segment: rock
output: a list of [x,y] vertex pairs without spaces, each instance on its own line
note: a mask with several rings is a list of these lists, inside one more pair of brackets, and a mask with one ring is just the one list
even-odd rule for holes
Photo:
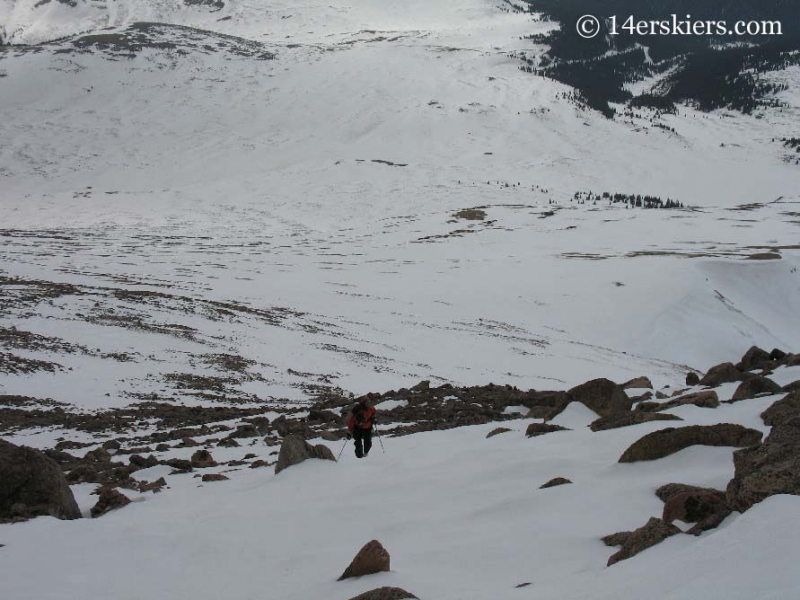
[[154,482],[143,482],[139,484],[138,489],[139,493],[144,493],[150,491],[154,493],[160,493],[167,484],[165,479],[162,477]]
[[760,415],[765,424],[772,427],[783,424],[796,417],[800,417],[800,390],[790,394],[774,403]]
[[191,456],[191,466],[194,468],[208,468],[217,466],[217,464],[210,452],[206,450],[198,450]]
[[636,411],[658,412],[686,405],[694,405],[701,408],[716,408],[721,404],[717,394],[714,390],[709,390],[678,397],[665,403],[653,403],[641,404],[636,407]]
[[250,465],[251,470],[252,469],[271,466],[271,463],[268,462],[263,460],[255,460],[257,461],[253,461]]
[[131,502],[127,497],[114,488],[102,487],[99,492],[99,499],[95,506],[91,508],[91,516],[95,518],[99,517],[111,511],[125,506]]
[[690,372],[686,374],[685,384],[689,386],[695,386],[699,384],[700,378],[696,372]]
[[275,467],[275,474],[279,474],[282,470],[311,458],[319,458],[329,460],[336,460],[331,451],[328,447],[321,444],[315,447],[306,442],[300,435],[294,434],[290,434],[284,440],[281,446],[277,463]]
[[725,517],[731,512],[727,504],[724,493],[716,490],[708,491],[687,491],[672,496],[664,505],[662,520],[668,523],[678,520],[687,523],[697,523],[720,513],[725,513]]
[[250,423],[245,423],[237,426],[237,430],[229,435],[229,438],[236,438],[240,439],[256,437],[260,435],[258,428],[254,424]]
[[652,399],[653,395],[652,391],[648,391],[638,396],[631,397],[632,403],[636,403],[648,401]]
[[788,355],[787,353],[775,347],[770,353],[769,358],[774,361],[783,361]]
[[230,479],[224,475],[220,474],[205,474],[201,477],[203,482],[211,482],[226,481]]
[[783,386],[782,391],[787,392],[800,392],[800,380],[798,380]]
[[700,521],[686,532],[688,534],[698,536],[705,531],[717,528],[732,512],[729,507],[728,509],[715,513]]
[[394,587],[382,587],[361,594],[350,599],[351,600],[404,600],[408,599],[413,600],[418,600],[414,595],[400,588]]
[[194,438],[186,437],[181,440],[181,444],[179,444],[185,448],[193,448],[200,445],[200,442],[196,441]]
[[744,379],[742,374],[732,363],[728,362],[713,366],[699,382],[700,385],[711,387],[715,387],[725,383],[740,381]]
[[594,432],[625,427],[652,421],[660,421],[669,420],[678,421],[683,419],[674,415],[656,412],[634,411],[626,413],[620,413],[598,419],[590,424],[590,429]]
[[11,518],[12,506],[23,505],[26,513],[32,516],[47,515],[62,519],[77,519],[81,517],[80,511],[60,466],[41,452],[24,446],[18,446],[0,439],[0,519]]
[[349,578],[390,571],[390,556],[387,550],[376,540],[372,540],[361,549],[339,579],[339,581]]
[[669,396],[661,391],[657,391],[656,394],[656,399],[661,400],[663,400],[669,398]]
[[498,435],[504,433],[512,431],[511,429],[503,427],[499,427],[499,428],[494,429],[490,432],[487,434],[486,438],[488,439]]
[[750,371],[756,369],[760,369],[769,368],[774,365],[769,353],[756,346],[752,346],[745,354],[740,362],[735,367],[740,371]]
[[800,366],[800,354],[790,354],[783,361],[785,365],[789,367],[796,366]]
[[532,418],[550,420],[562,412],[569,404],[572,400],[566,392],[560,391],[531,391],[526,393],[520,398],[515,398],[509,402],[515,402],[529,408],[526,418]]
[[754,398],[759,395],[764,394],[772,394],[781,393],[781,387],[773,381],[765,377],[757,377],[743,382],[738,386],[732,397],[731,402]]
[[800,495],[800,418],[793,418],[773,426],[772,431],[761,446],[741,450],[734,453],[734,461],[735,475],[728,485],[726,493],[728,504],[735,510],[743,512],[768,497],[778,494]]
[[235,447],[239,447],[239,443],[234,439],[229,437],[221,440],[217,443],[217,447],[229,447],[227,448]]
[[653,516],[645,525],[632,532],[623,532],[604,537],[603,542],[610,546],[622,546],[620,550],[609,558],[607,565],[610,566],[618,562],[629,558],[649,548],[674,535],[681,533],[680,529]]
[[651,382],[648,377],[643,376],[632,379],[621,386],[624,390],[631,389],[642,389],[646,388],[649,389],[653,389],[653,386]]
[[104,448],[101,447],[94,450],[87,452],[84,457],[84,461],[99,462],[111,462],[111,454]]
[[655,493],[662,502],[666,503],[674,496],[688,492],[695,492],[699,493],[706,492],[715,492],[719,493],[719,491],[712,488],[707,488],[689,485],[688,484],[670,483],[658,488]]
[[553,479],[542,485],[539,489],[547,489],[553,487],[559,486],[561,485],[572,484],[571,480],[561,477],[557,477]]
[[534,437],[544,435],[548,433],[559,431],[567,430],[567,428],[557,425],[541,423],[532,423],[526,428],[526,437]]
[[113,440],[108,440],[102,444],[102,447],[107,450],[120,450],[121,446],[120,442],[112,439]]
[[183,472],[188,472],[192,471],[192,464],[189,460],[173,458],[160,463],[169,466],[178,471]]
[[425,391],[430,389],[430,381],[428,380],[424,380],[422,381],[421,381],[416,385],[411,388],[411,391],[418,392],[420,392]]
[[337,431],[325,431],[321,434],[321,438],[326,441],[333,441],[333,442],[342,440],[344,437],[344,433]]
[[310,410],[307,419],[309,421],[325,423],[329,423],[338,421],[341,417],[332,411],[328,410]]
[[627,412],[631,410],[632,402],[628,397],[622,387],[607,379],[595,379],[569,390],[568,395],[575,401],[580,402],[602,417],[622,412]]
[[139,469],[143,469],[152,467],[158,464],[157,458],[150,454],[147,458],[145,458],[138,454],[134,454],[129,457],[129,463]]
[[165,443],[161,443],[156,446],[156,451],[159,452],[165,452],[170,450],[170,446]]
[[625,463],[659,459],[667,456],[694,445],[746,447],[758,444],[762,436],[761,432],[738,425],[732,424],[719,424],[708,426],[700,426],[696,425],[677,428],[669,428],[653,432],[644,436],[629,447],[620,458],[618,462]]

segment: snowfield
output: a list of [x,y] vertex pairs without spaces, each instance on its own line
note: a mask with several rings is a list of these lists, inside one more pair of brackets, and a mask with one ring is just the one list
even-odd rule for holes
[[[458,385],[507,384],[521,389],[562,390],[601,376],[620,382],[647,374],[657,390],[684,388],[685,374],[738,358],[751,346],[800,351],[800,164],[779,138],[796,136],[800,113],[800,67],[774,74],[785,107],[748,115],[681,108],[675,116],[643,110],[611,121],[573,104],[567,86],[522,72],[514,52],[541,53],[525,36],[554,26],[494,0],[337,1],[184,3],[177,0],[0,0],[0,66],[0,395],[51,399],[78,413],[120,408],[145,400],[192,406],[258,407],[273,421],[284,410],[304,411],[319,394],[357,394],[411,387],[421,380]],[[698,537],[678,535],[608,569],[604,535],[638,528],[664,508],[653,490],[671,481],[723,489],[733,474],[732,448],[693,447],[651,463],[617,464],[621,452],[644,434],[675,424],[654,422],[594,434],[586,426],[598,416],[575,403],[553,421],[571,430],[526,439],[527,418],[503,422],[513,431],[485,440],[497,423],[383,439],[367,460],[356,461],[349,445],[340,463],[311,460],[273,477],[271,469],[225,470],[231,480],[208,484],[160,465],[136,474],[142,481],[167,476],[169,488],[159,494],[130,492],[135,503],[96,520],[62,521],[44,517],[0,528],[0,597],[10,600],[137,599],[342,599],[384,585],[401,586],[425,600],[710,598],[788,600],[800,597],[795,545],[800,533],[797,497],[775,496]],[[769,433],[759,416],[780,394],[709,409],[687,406],[669,411],[691,424],[737,423]],[[44,449],[64,440],[99,443],[111,436],[55,426],[0,430],[8,441]],[[344,582],[335,581],[362,545],[379,539],[392,555],[392,572]],[[685,208],[647,210],[599,199],[584,200],[586,193],[650,195],[682,202]],[[270,462],[276,449],[257,438],[252,446],[212,449],[218,462],[240,459],[249,451]],[[96,500],[93,483],[72,486],[85,514]],[[800,379],[800,367],[775,371],[780,386]],[[574,484],[540,491],[538,487],[557,475]],[[188,459],[192,448],[172,448],[168,457]],[[406,400],[387,400],[383,410],[407,406]],[[736,386],[726,385],[719,399],[730,399]]]

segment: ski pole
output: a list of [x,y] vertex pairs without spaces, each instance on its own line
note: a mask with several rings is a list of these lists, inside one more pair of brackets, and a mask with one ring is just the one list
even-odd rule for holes
[[377,436],[381,446],[383,454],[384,452],[385,454],[385,449],[382,441],[382,437],[378,431],[377,426],[374,426],[376,435]]
[[338,462],[349,440],[345,438],[345,442],[342,447],[337,457],[337,462]]

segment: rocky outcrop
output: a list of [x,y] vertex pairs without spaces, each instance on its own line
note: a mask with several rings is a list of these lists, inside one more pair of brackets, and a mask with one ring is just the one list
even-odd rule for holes
[[653,517],[643,526],[631,532],[620,532],[603,538],[603,542],[609,546],[621,546],[620,550],[608,559],[608,566],[629,558],[649,548],[674,535],[681,533],[680,529],[657,518]]
[[769,435],[761,446],[741,450],[734,453],[735,476],[728,484],[726,494],[728,504],[735,510],[743,512],[755,504],[773,495],[780,494],[800,495],[800,418],[796,417],[775,425]]
[[221,474],[204,474],[202,477],[202,482],[213,482],[226,481],[230,479],[226,476]]
[[535,437],[558,431],[563,431],[568,429],[558,425],[542,423],[532,423],[527,427],[525,436],[530,437]]
[[364,545],[341,576],[339,580],[390,571],[390,555],[378,540],[373,540]]
[[664,507],[662,518],[664,522],[671,523],[676,520],[688,523],[697,523],[724,513],[723,519],[730,513],[725,497],[725,493],[715,490],[704,490],[702,491],[687,491],[674,495],[667,500]]
[[679,494],[690,492],[719,492],[711,488],[700,487],[686,484],[674,483],[670,483],[661,486],[656,490],[655,494],[662,502],[666,503],[673,497]]
[[622,387],[607,379],[595,379],[571,389],[566,393],[575,401],[582,403],[602,417],[609,416],[613,414],[631,411],[632,402],[628,397]]
[[726,383],[738,381],[742,381],[744,377],[740,371],[731,363],[727,362],[712,367],[702,379],[700,379],[699,384],[704,386],[713,387]]
[[418,600],[416,596],[400,588],[394,587],[382,587],[364,593],[351,598],[350,600]]
[[331,450],[326,446],[321,444],[316,446],[313,446],[304,440],[300,435],[294,434],[290,434],[284,440],[281,446],[277,463],[274,470],[276,474],[289,467],[300,463],[306,460],[315,458],[329,460],[335,460]]
[[91,509],[91,517],[97,518],[111,511],[125,506],[131,502],[131,500],[114,488],[102,487],[99,491],[99,500]]
[[598,419],[590,424],[591,430],[595,432],[625,427],[653,421],[664,421],[668,420],[677,421],[683,420],[675,415],[657,412],[633,411],[626,413],[621,413]]
[[81,517],[80,511],[59,464],[39,451],[0,440],[0,519],[8,519],[32,516],[47,515],[62,519],[77,519]]
[[800,392],[800,380],[799,380],[788,384],[782,387],[782,391],[787,392]]
[[561,477],[557,477],[552,479],[541,486],[539,489],[546,489],[562,485],[572,484],[573,482],[566,478]]
[[765,424],[772,427],[783,424],[794,418],[800,417],[800,390],[790,394],[774,403],[760,415]]
[[743,382],[738,386],[732,397],[731,402],[734,402],[742,400],[751,399],[763,394],[765,395],[781,393],[783,389],[773,381],[765,377],[757,377]]
[[717,393],[712,390],[685,395],[661,404],[655,403],[640,404],[635,409],[650,412],[658,412],[675,408],[680,406],[693,405],[702,408],[717,408],[720,404]]
[[762,432],[733,424],[719,424],[708,426],[689,426],[678,428],[669,428],[653,432],[644,436],[629,447],[620,458],[618,462],[625,463],[652,460],[662,458],[694,445],[744,447],[756,445],[761,441]]
[[750,371],[756,369],[769,369],[775,366],[776,362],[772,359],[771,354],[756,346],[752,346],[745,354],[740,362],[736,366],[737,369],[741,371]]
[[697,373],[693,372],[688,372],[685,379],[685,384],[689,386],[695,386],[699,384],[700,378]]

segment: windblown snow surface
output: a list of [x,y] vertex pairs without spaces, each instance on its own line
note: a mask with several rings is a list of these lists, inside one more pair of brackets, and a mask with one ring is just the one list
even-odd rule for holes
[[[554,26],[492,0],[254,2],[0,0],[0,72],[0,325],[63,340],[81,351],[61,352],[53,346],[13,350],[24,359],[54,362],[55,368],[0,372],[0,393],[49,398],[85,410],[119,407],[153,396],[191,405],[209,402],[169,383],[170,373],[220,374],[200,358],[225,353],[252,361],[251,376],[226,391],[234,402],[307,403],[322,389],[362,393],[410,386],[423,379],[465,385],[500,383],[527,389],[564,389],[600,376],[620,381],[647,374],[657,387],[682,385],[685,373],[737,358],[751,345],[800,350],[800,170],[793,152],[777,140],[799,134],[800,68],[770,75],[790,88],[778,95],[784,106],[749,115],[681,108],[675,116],[644,111],[610,120],[573,104],[566,86],[522,72],[512,53],[543,51],[522,37]],[[680,535],[608,569],[602,535],[637,528],[662,509],[652,490],[670,480],[722,488],[734,473],[730,448],[692,448],[653,463],[622,465],[615,462],[629,444],[664,422],[592,434],[585,426],[595,417],[573,407],[556,420],[573,430],[526,440],[524,419],[512,422],[516,431],[485,440],[491,424],[387,439],[366,461],[308,461],[275,477],[261,469],[230,472],[231,481],[204,485],[186,475],[168,477],[170,489],[98,519],[63,523],[46,517],[0,529],[0,596],[11,600],[64,598],[343,599],[382,585],[399,585],[424,599],[663,598],[790,599],[800,595],[796,542],[800,537],[797,497],[774,497],[698,538]],[[776,396],[706,410],[688,406],[674,411],[689,423],[730,422],[766,430],[758,416]],[[335,582],[359,547],[377,537],[392,554],[392,573],[354,581]],[[603,200],[581,202],[576,192],[655,195],[684,203],[685,209],[631,209]],[[86,434],[52,429],[21,431],[8,440],[44,448]],[[538,486],[557,475],[575,484],[541,491]],[[240,458],[241,449],[217,449],[216,460]],[[85,509],[93,487],[75,486]],[[261,445],[246,449],[267,458],[273,448]],[[34,302],[27,294],[33,288],[46,291]]]

